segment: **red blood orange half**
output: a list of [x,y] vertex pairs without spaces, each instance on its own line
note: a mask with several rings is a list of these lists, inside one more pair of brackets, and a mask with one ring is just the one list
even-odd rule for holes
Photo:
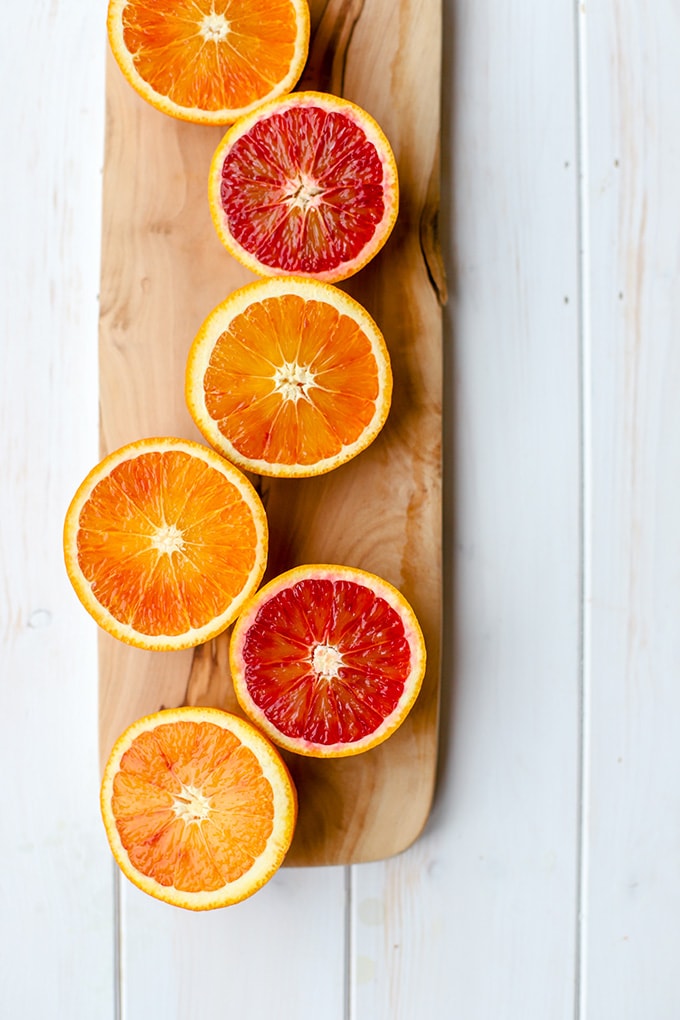
[[398,209],[398,179],[394,154],[381,128],[365,110],[343,98],[324,93],[300,92],[267,103],[240,119],[226,132],[213,157],[209,178],[209,202],[214,225],[223,244],[243,264],[260,275],[293,274],[333,282],[348,278],[366,264],[384,245],[394,225]]
[[363,570],[337,565],[298,566],[267,583],[248,603],[233,628],[230,649],[230,661],[235,693],[244,712],[273,742],[290,751],[313,757],[340,757],[358,754],[383,742],[401,725],[414,703],[422,684],[426,659],[424,639],[417,618],[403,595],[388,582]]

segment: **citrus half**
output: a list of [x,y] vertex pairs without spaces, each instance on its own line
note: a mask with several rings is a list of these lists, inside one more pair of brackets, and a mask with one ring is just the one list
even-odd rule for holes
[[348,278],[373,258],[387,240],[396,220],[398,208],[398,176],[393,152],[381,128],[365,110],[345,99],[325,93],[299,92],[272,101],[243,117],[226,132],[213,157],[209,178],[209,201],[214,225],[223,244],[244,266],[261,275],[293,274],[333,282]]
[[107,25],[111,49],[126,79],[145,100],[166,114],[196,123],[226,125],[264,102],[291,90],[298,80],[307,58],[310,29],[310,16],[306,0],[153,0],[109,0]]
[[337,288],[317,281],[291,277],[278,277],[252,283],[234,292],[206,318],[191,348],[186,369],[186,399],[192,417],[205,438],[222,454],[241,467],[264,475],[298,477],[325,473],[354,457],[371,443],[386,421],[392,393],[392,376],[388,352],[379,328],[359,303]]
[[154,438],[128,444],[106,457],[90,472],[79,487],[67,511],[64,528],[64,551],[67,573],[80,600],[102,628],[123,641],[142,648],[164,650],[187,648],[208,640],[228,627],[260,582],[266,565],[268,531],[264,508],[252,485],[238,469],[204,445],[177,438]]
[[244,609],[233,628],[230,646],[230,663],[236,696],[245,713],[273,742],[290,751],[314,757],[338,757],[358,754],[383,742],[402,724],[417,696],[423,680],[426,658],[424,639],[416,616],[402,594],[388,582],[363,570],[335,565],[310,565],[293,568],[262,587]]
[[101,812],[112,853],[125,876],[146,893],[177,906],[198,910],[227,906],[245,899],[262,887],[279,868],[291,843],[296,820],[297,802],[295,788],[279,752],[249,722],[214,708],[186,707],[162,710],[136,721],[119,737],[106,764],[101,789]]

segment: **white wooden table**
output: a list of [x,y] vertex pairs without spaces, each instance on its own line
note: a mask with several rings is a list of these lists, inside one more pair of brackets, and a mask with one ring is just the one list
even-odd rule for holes
[[96,633],[68,586],[61,560],[61,523],[70,495],[98,454],[97,342],[100,196],[104,116],[105,0],[34,0],[3,6],[0,200],[2,355],[0,531],[1,781],[0,1016],[9,1020],[266,1020],[676,1020],[680,1015],[680,117],[680,8],[675,0],[445,0],[442,231],[451,292],[446,314],[445,630],[440,773],[435,805],[426,831],[410,850],[392,860],[350,868],[284,869],[255,898],[224,911],[194,915],[154,902],[115,875],[98,814]]

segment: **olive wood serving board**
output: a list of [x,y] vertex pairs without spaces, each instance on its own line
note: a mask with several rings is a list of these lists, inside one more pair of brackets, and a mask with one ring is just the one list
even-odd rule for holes
[[[395,584],[412,604],[424,629],[428,655],[427,675],[416,705],[400,729],[380,747],[355,757],[325,761],[286,755],[299,793],[299,821],[287,865],[352,864],[389,857],[408,847],[422,830],[432,802],[437,758],[441,605],[441,422],[443,278],[438,241],[441,0],[311,0],[312,38],[306,70],[298,87],[332,92],[357,102],[377,119],[393,145],[399,170],[401,199],[398,222],[383,252],[343,286],[366,306],[384,332],[393,364],[395,394],[386,427],[370,448],[350,463],[315,479],[253,479],[264,501],[271,529],[267,578],[300,563],[342,563],[370,570]],[[177,435],[202,441],[184,405],[184,367],[189,346],[205,316],[234,289],[254,278],[223,249],[211,224],[207,200],[207,168],[224,129],[186,124],[157,112],[136,95],[110,58],[107,67],[107,116],[104,176],[100,340],[101,454],[144,436]],[[147,653],[100,634],[100,748],[103,762],[120,732],[136,718],[163,707],[197,703],[238,710],[230,681],[227,632],[209,644],[185,652]]]

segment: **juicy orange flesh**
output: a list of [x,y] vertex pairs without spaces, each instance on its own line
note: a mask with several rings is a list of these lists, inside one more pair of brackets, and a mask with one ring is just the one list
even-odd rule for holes
[[187,892],[209,891],[221,888],[247,872],[264,850],[273,829],[274,810],[272,790],[254,753],[228,731],[211,723],[183,721],[163,724],[136,737],[123,756],[114,780],[111,806],[120,838],[134,868],[163,885]]
[[[139,74],[156,92],[182,107],[212,111],[241,109],[269,95],[272,88],[287,75],[294,55],[297,30],[295,11],[289,0],[165,0],[151,4],[146,0],[130,0],[123,13],[124,39]],[[224,38],[206,37],[201,28],[211,16],[223,16],[229,25]]]
[[[332,305],[290,294],[252,304],[234,319],[216,341],[204,379],[206,409],[220,431],[243,457],[276,463],[309,465],[341,453],[343,448],[356,441],[373,419],[379,388],[377,365],[369,339],[353,319],[338,312]],[[310,386],[294,380],[297,366],[314,377]],[[293,381],[277,385],[277,375]]]
[[383,168],[378,152],[358,122],[344,112],[325,110],[319,107],[299,106],[260,119],[233,144],[222,163],[221,199],[229,230],[241,246],[266,266],[280,271],[313,274],[334,269],[357,258],[372,238],[385,213]]
[[[251,697],[272,724],[288,737],[322,745],[354,742],[374,732],[396,708],[410,671],[411,653],[401,617],[386,601],[366,586],[344,580],[308,578],[299,581],[272,596],[260,608],[245,637],[242,653],[247,687]],[[330,646],[342,659],[336,676],[320,675],[313,665],[316,647]]]
[[[120,622],[132,626],[137,632],[150,635],[177,635],[205,624],[225,612],[242,589],[254,565],[257,539],[252,514],[235,486],[216,469],[183,451],[147,452],[119,464],[94,487],[81,512],[77,540],[79,565],[98,601]],[[158,541],[167,545],[159,550]]]

